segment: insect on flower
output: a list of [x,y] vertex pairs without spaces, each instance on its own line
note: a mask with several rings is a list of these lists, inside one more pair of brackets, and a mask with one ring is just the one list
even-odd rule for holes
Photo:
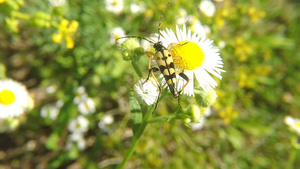
[[[160,17],[160,18],[158,26],[158,41],[154,42],[148,39],[142,37],[134,36],[119,37],[117,40],[124,38],[136,38],[145,40],[152,44],[155,50],[155,53],[148,51],[145,52],[149,59],[148,67],[149,73],[146,81],[149,80],[150,76],[152,76],[159,88],[160,92],[158,96],[157,101],[158,102],[161,91],[161,88],[157,79],[152,72],[156,72],[160,70],[164,77],[170,91],[176,99],[177,97],[178,99],[178,103],[180,106],[179,95],[182,92],[189,82],[189,78],[182,72],[184,71],[180,72],[176,71],[175,68],[173,60],[174,56],[172,56],[170,51],[174,45],[186,45],[184,44],[177,44],[175,43],[169,44],[167,48],[166,47],[162,45],[162,41],[160,39],[160,28],[162,19],[167,6],[172,5],[171,2],[168,2],[165,7]],[[177,84],[176,74],[177,74],[181,77],[186,80],[186,84],[182,87],[180,91],[178,91]],[[151,61],[152,59],[156,61],[158,68],[156,67],[151,67]]]

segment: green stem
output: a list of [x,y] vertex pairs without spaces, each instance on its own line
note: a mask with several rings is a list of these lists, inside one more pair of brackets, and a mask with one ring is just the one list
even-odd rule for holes
[[151,116],[155,108],[155,106],[151,106],[148,110],[144,117],[143,122],[142,122],[140,127],[136,134],[134,135],[133,140],[126,155],[125,156],[122,162],[118,167],[117,169],[122,169],[126,166],[125,165],[128,161],[132,155],[141,137],[141,136],[143,133],[148,123],[148,120]]
[[294,147],[290,153],[288,162],[287,167],[287,169],[292,169],[294,164],[297,152],[297,151]]
[[172,115],[164,116],[155,117],[148,121],[148,123],[163,122],[169,122],[170,120],[177,119],[181,119],[190,118],[190,115],[181,113],[178,114],[174,113]]
[[130,62],[132,63],[132,65],[134,68],[139,77],[140,78],[144,77],[143,76],[137,64],[138,63],[134,61]]

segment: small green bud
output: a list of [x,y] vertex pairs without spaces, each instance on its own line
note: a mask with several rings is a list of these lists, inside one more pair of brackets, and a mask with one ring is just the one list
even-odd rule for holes
[[145,54],[145,51],[143,47],[138,47],[134,49],[134,51],[137,55],[141,55]]
[[140,47],[140,43],[138,42],[136,38],[129,38],[123,42],[121,46],[126,50],[131,51],[132,51],[136,48]]
[[192,120],[189,118],[185,118],[184,121],[185,126],[186,125],[190,124]]
[[34,14],[31,20],[33,25],[41,28],[47,28],[51,26],[51,16],[49,14],[42,12],[38,12],[34,13]]
[[129,60],[134,57],[140,53],[144,54],[142,47],[141,49],[140,44],[136,38],[130,38],[126,40],[121,44],[121,46],[123,50],[124,61],[125,60]]
[[57,7],[53,7],[51,10],[53,15],[58,16],[64,16],[66,12],[66,6],[55,6]]
[[191,121],[196,122],[198,122],[200,120],[201,116],[202,116],[201,111],[199,107],[197,105],[193,104],[190,108],[191,116]]
[[203,107],[208,107],[214,104],[216,100],[217,96],[216,92],[215,90],[211,88],[206,91],[202,90],[196,90],[195,88],[195,98],[198,104]]

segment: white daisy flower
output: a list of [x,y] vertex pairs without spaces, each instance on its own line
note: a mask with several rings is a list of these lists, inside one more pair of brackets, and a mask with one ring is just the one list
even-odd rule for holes
[[118,14],[122,12],[123,10],[123,0],[105,0],[105,4],[106,10],[107,10],[114,13],[114,14]]
[[68,139],[66,143],[66,148],[69,150],[73,148],[75,144],[77,146],[79,150],[84,150],[86,146],[86,142],[84,138],[83,133],[71,133],[68,137]]
[[286,116],[284,120],[284,122],[288,125],[291,130],[295,132],[299,135],[300,135],[300,119],[297,119],[290,116]]
[[214,4],[211,0],[202,0],[198,6],[198,9],[206,15],[206,16],[211,17],[213,16],[216,10],[216,8]]
[[[121,37],[125,37],[125,31],[120,27],[115,27],[111,29],[110,32],[110,42],[111,44],[115,44],[116,43],[116,39],[120,38]],[[121,38],[123,39],[119,39],[118,42],[120,44],[126,40],[126,38]]]
[[88,98],[86,99],[81,101],[78,105],[78,109],[80,113],[84,115],[91,114],[95,112],[95,105],[94,101],[90,98]]
[[133,3],[130,5],[130,9],[132,14],[143,13],[145,10],[145,3],[143,2],[138,3],[140,4]]
[[142,79],[137,82],[134,86],[134,93],[137,99],[143,104],[147,105],[151,105],[155,103],[159,94],[159,89],[156,83],[153,79],[154,78],[149,78],[149,79],[147,82],[146,79]]
[[29,96],[28,92],[25,87],[21,84],[15,81],[8,79],[3,79],[5,80],[0,80],[0,118],[5,118],[14,117],[18,116],[23,113],[32,101],[32,100]]
[[[175,68],[180,71],[183,71],[185,75],[187,75],[190,81],[189,81],[188,85],[184,88],[183,93],[189,96],[194,96],[194,74],[200,86],[205,92],[209,89],[217,87],[217,82],[213,79],[212,74],[220,79],[222,79],[221,72],[226,72],[222,69],[223,67],[223,63],[219,53],[219,49],[218,49],[212,45],[213,41],[208,39],[202,39],[195,33],[192,34],[190,28],[187,33],[185,24],[181,30],[177,25],[176,30],[176,36],[172,29],[166,29],[166,31],[161,31],[161,41],[166,48],[169,44],[175,43],[171,50],[174,61]],[[178,91],[187,83],[183,78],[179,77],[177,87]]]
[[82,101],[86,99],[87,99],[88,96],[87,95],[85,91],[85,88],[83,86],[79,86],[81,87],[78,87],[76,91],[76,95],[73,101],[75,104],[78,104]]
[[88,127],[89,123],[88,119],[87,119],[83,116],[82,115],[78,116],[76,119],[72,119],[68,125],[68,129],[70,132],[77,133],[84,133],[88,131]]

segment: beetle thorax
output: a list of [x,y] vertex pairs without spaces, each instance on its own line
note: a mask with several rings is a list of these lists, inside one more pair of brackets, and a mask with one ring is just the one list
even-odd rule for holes
[[164,47],[161,42],[161,41],[154,43],[153,46],[154,47],[156,52],[161,51],[162,51]]

